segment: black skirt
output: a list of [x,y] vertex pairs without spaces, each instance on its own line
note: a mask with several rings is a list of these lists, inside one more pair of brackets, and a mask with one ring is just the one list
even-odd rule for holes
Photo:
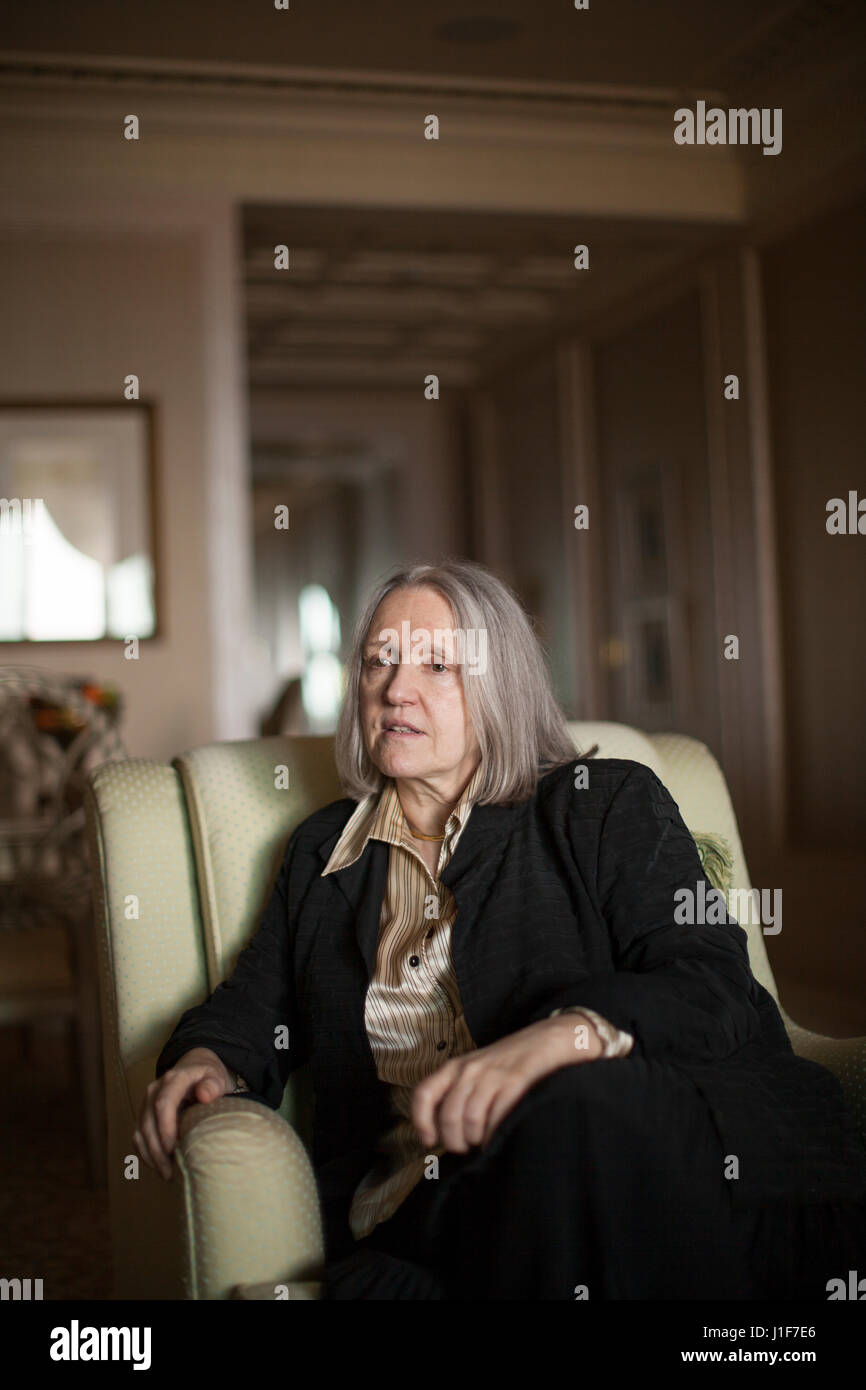
[[531,1088],[499,1125],[486,1148],[440,1157],[439,1178],[421,1181],[394,1214],[363,1239],[334,1249],[324,1272],[324,1299],[567,1300],[827,1299],[829,1280],[847,1276],[866,1260],[866,1203],[815,1201],[794,1206],[784,1202],[734,1208],[730,1184],[744,1180],[722,1143],[700,1090],[675,1064],[649,1059],[631,1058],[572,1065],[555,1071]]

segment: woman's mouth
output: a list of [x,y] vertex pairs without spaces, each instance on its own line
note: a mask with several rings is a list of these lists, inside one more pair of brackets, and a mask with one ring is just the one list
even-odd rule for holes
[[394,724],[385,727],[385,733],[386,737],[408,739],[424,736],[421,731],[416,729],[412,725]]

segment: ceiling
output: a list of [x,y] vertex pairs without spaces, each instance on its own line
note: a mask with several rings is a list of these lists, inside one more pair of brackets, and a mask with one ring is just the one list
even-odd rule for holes
[[[579,234],[571,217],[364,209],[318,209],[281,205],[246,205],[243,224],[249,382],[252,389],[316,385],[418,386],[429,372],[438,375],[442,389],[470,386],[572,325],[587,324],[610,303],[624,299],[731,232],[711,226],[581,220]],[[576,270],[572,261],[577,234],[589,248],[589,270]],[[290,247],[289,270],[274,269],[274,246]]]

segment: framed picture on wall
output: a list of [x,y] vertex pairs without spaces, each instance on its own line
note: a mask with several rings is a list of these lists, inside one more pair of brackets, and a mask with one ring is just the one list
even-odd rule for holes
[[154,638],[159,633],[158,574],[155,510],[154,406],[149,402],[110,403],[88,402],[0,402],[0,642],[73,642]]
[[645,721],[647,727],[658,727],[658,720],[674,719],[678,694],[689,688],[686,632],[679,600],[666,596],[626,601],[623,611],[626,654],[625,672],[628,707],[635,719]]
[[683,618],[679,580],[683,567],[681,514],[674,470],[654,461],[638,465],[626,476],[618,497],[619,545],[619,582],[625,656],[623,676],[625,704],[629,719],[648,728],[656,728],[668,721],[674,722],[690,688],[688,636]]
[[627,479],[619,494],[619,511],[621,574],[624,594],[661,594],[667,592],[670,580],[669,552],[671,543],[670,500],[664,471],[659,463],[651,463],[634,470]]

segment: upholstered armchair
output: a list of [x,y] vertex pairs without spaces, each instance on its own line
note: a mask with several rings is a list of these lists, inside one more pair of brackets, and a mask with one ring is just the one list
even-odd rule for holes
[[[93,860],[108,1123],[108,1167],[116,1297],[152,1299],[275,1298],[275,1286],[292,1283],[291,1297],[317,1298],[323,1253],[322,1228],[309,1148],[313,1100],[307,1067],[291,1075],[279,1112],[239,1096],[190,1107],[181,1114],[175,1175],[169,1183],[137,1159],[133,1135],[146,1085],[154,1078],[155,1060],[184,1009],[204,999],[231,971],[267,901],[289,834],[311,812],[342,795],[334,770],[331,737],[302,736],[227,742],[197,749],[175,758],[170,766],[142,759],[102,764],[90,775],[85,798],[88,839]],[[751,888],[730,797],[720,768],[705,745],[676,734],[650,735],[613,723],[575,723],[570,726],[577,750],[599,743],[599,755],[632,759],[650,766],[669,789],[697,843],[709,879],[724,890]],[[793,1048],[837,1074],[861,1127],[866,1131],[866,1039],[830,1039],[796,1026],[782,1011]],[[754,976],[779,1000],[760,925],[743,918]]]

